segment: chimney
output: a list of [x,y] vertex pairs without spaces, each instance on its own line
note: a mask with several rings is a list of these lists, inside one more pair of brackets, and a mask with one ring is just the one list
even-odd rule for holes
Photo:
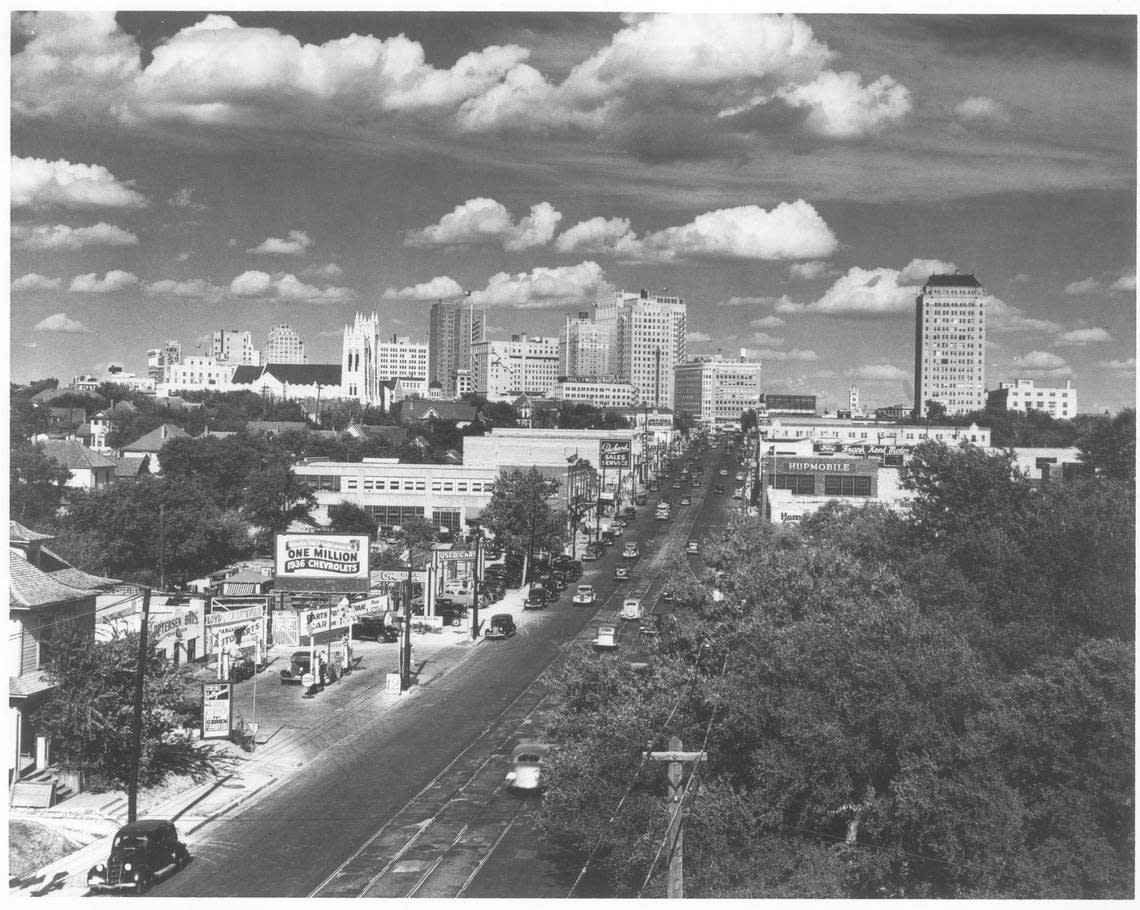
[[648,293],[646,289],[641,289],[640,292],[640,298],[643,299],[647,299],[648,297]]

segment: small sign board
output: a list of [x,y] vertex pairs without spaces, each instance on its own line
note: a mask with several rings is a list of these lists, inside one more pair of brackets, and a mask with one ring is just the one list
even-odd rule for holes
[[440,562],[462,560],[474,560],[476,555],[475,549],[466,550],[435,551],[433,555],[436,560]]
[[[372,580],[378,582],[406,582],[409,577],[408,571],[394,570],[381,570],[372,573]],[[422,584],[426,583],[427,577],[427,571],[412,571],[410,574],[412,582]]]
[[202,739],[220,738],[225,739],[230,737],[233,713],[232,682],[212,682],[203,684]]
[[302,686],[306,689],[311,688],[315,682],[315,677],[311,672],[307,672],[302,676],[301,681]]
[[599,442],[600,452],[600,466],[605,469],[627,469],[631,466],[632,454],[632,442],[628,440],[603,440]]
[[399,673],[388,673],[386,679],[386,694],[400,694],[401,690],[401,678]]

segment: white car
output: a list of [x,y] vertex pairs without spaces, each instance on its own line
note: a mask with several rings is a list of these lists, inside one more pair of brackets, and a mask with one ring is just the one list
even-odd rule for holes
[[551,749],[549,744],[526,742],[519,744],[514,750],[512,758],[512,769],[506,774],[506,784],[514,790],[539,790],[542,786],[541,774],[545,761],[545,757]]
[[624,599],[620,615],[623,620],[637,620],[641,619],[643,612],[641,598],[637,596],[631,596]]
[[635,542],[628,542],[624,545],[623,552],[623,558],[634,559],[638,558],[640,554],[638,544]]
[[592,585],[578,585],[572,602],[576,605],[593,606],[596,600],[595,590]]
[[593,644],[594,648],[600,650],[612,650],[618,647],[616,626],[611,625],[598,626]]
[[726,468],[721,468],[719,471],[719,476],[727,476],[728,472]]

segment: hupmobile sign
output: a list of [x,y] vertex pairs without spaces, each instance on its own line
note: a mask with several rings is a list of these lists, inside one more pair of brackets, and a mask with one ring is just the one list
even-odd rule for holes
[[367,592],[369,580],[369,540],[367,535],[303,534],[279,534],[276,539],[275,590],[288,591]]
[[630,469],[632,458],[632,442],[628,440],[601,440],[600,444],[600,464],[602,468],[611,469],[615,468],[624,469]]
[[790,461],[783,464],[784,470],[798,472],[837,472],[850,473],[853,465],[849,462],[798,462]]

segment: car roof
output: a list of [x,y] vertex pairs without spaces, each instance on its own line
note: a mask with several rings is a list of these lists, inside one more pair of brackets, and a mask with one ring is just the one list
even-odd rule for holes
[[513,617],[509,614],[501,613],[499,614],[494,614],[491,618],[492,623],[505,620],[509,620],[513,621]]
[[521,753],[534,753],[540,755],[547,754],[552,748],[551,744],[535,742],[520,742],[513,750],[513,754],[517,756]]
[[173,823],[169,820],[151,819],[142,819],[125,825],[119,829],[118,834],[134,834],[151,833],[155,831],[173,827]]

